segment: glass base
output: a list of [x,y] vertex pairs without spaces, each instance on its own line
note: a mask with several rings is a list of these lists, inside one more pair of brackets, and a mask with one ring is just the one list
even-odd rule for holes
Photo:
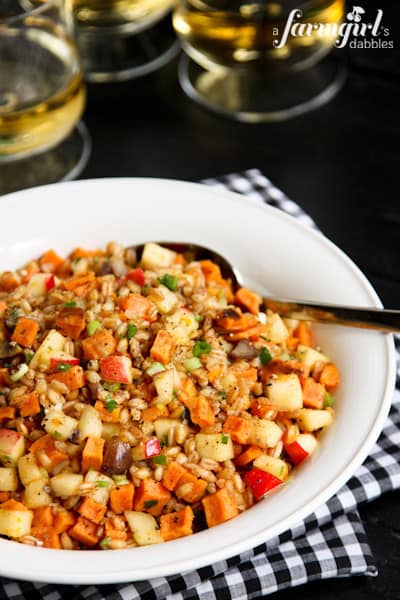
[[284,121],[319,108],[330,101],[341,90],[346,78],[346,69],[343,61],[331,53],[317,64],[303,70],[285,74],[280,77],[268,77],[263,74],[245,70],[238,71],[231,69],[207,70],[183,54],[180,60],[178,74],[180,84],[187,95],[201,105],[224,116],[240,121],[251,123]]
[[83,28],[83,26],[77,26],[76,37],[82,60],[86,80],[93,83],[123,81],[143,76],[159,69],[170,61],[178,54],[180,46],[173,29],[170,13],[156,23],[152,22],[148,28],[144,29],[137,27],[131,30],[130,28],[108,26]]
[[79,176],[87,164],[91,151],[91,139],[88,131],[84,123],[80,122],[66,139],[56,146],[35,155],[12,160],[0,161],[0,195],[32,187],[63,181],[73,180]]

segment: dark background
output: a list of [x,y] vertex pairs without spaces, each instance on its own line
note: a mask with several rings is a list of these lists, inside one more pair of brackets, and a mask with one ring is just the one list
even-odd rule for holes
[[[255,167],[259,169],[311,215],[325,234],[345,251],[359,266],[372,282],[386,307],[400,308],[400,209],[398,186],[400,166],[399,155],[400,59],[396,1],[363,2],[358,3],[374,15],[378,7],[384,9],[384,25],[390,27],[395,50],[347,50],[349,74],[344,90],[330,104],[308,115],[280,124],[244,125],[216,116],[197,106],[184,95],[176,80],[176,61],[155,74],[123,84],[90,86],[85,120],[93,138],[93,152],[83,177],[140,176],[175,178],[193,181]],[[275,594],[282,599],[309,598],[364,600],[374,598],[389,600],[400,599],[400,493],[391,493],[361,510],[379,570],[377,578],[355,578],[318,583]]]

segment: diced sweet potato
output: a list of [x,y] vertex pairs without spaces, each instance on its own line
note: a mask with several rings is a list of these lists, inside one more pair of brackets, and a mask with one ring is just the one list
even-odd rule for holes
[[12,336],[12,340],[18,344],[24,347],[30,347],[34,342],[36,338],[37,334],[39,330],[39,322],[24,317],[20,317],[18,320]]
[[42,547],[57,549],[61,549],[62,547],[59,536],[54,530],[51,526],[44,527],[38,526],[32,526],[30,534],[32,536],[41,542],[42,542]]
[[119,419],[122,408],[122,406],[116,406],[111,412],[107,409],[103,401],[97,400],[94,407],[100,415],[102,421],[106,423],[119,423]]
[[123,485],[117,486],[112,488],[110,492],[110,506],[111,510],[117,514],[121,514],[126,510],[132,510],[133,505],[134,491],[134,486],[132,482],[130,482]]
[[323,408],[325,394],[325,390],[324,386],[316,382],[312,377],[307,377],[303,384],[303,403],[304,407],[319,409]]
[[236,416],[230,415],[226,420],[223,427],[223,431],[230,434],[233,441],[242,444],[247,444],[252,436],[253,432],[253,424],[251,420]]
[[89,436],[87,439],[85,446],[82,452],[82,472],[85,473],[89,470],[93,469],[100,472],[103,462],[103,451],[105,440],[99,437]]
[[54,517],[51,506],[42,506],[37,508],[33,512],[32,527],[51,527],[54,522]]
[[39,260],[39,265],[43,271],[48,272],[56,273],[58,269],[64,262],[62,258],[52,249],[50,249],[41,256]]
[[223,488],[213,494],[206,496],[202,501],[208,527],[214,526],[224,522],[238,515],[238,507],[225,488]]
[[33,416],[39,413],[41,409],[38,396],[34,391],[19,397],[16,402],[18,408],[20,413],[21,417]]
[[78,509],[78,511],[82,517],[84,517],[90,521],[94,523],[99,524],[102,520],[107,510],[107,506],[95,501],[87,495],[83,500]]
[[174,461],[169,463],[164,471],[163,475],[163,479],[162,481],[164,486],[170,491],[174,491],[177,486],[179,481],[188,471],[178,463]]
[[85,373],[83,369],[80,365],[75,365],[66,371],[53,373],[47,376],[49,381],[55,380],[59,381],[63,383],[72,391],[77,390],[85,386],[86,380]]
[[304,321],[300,321],[293,333],[293,336],[299,340],[299,343],[305,346],[312,346],[312,338],[311,331],[310,327],[308,323]]
[[235,295],[235,303],[241,305],[251,313],[255,315],[259,314],[261,303],[261,297],[257,294],[251,291],[246,288],[240,288]]
[[55,533],[60,534],[66,531],[75,523],[76,519],[72,513],[64,509],[59,509],[56,513],[54,517],[54,521],[53,526]]
[[163,404],[158,405],[149,407],[143,410],[141,415],[143,422],[151,422],[155,420],[160,417],[168,417],[169,413],[167,406]]
[[98,525],[91,521],[81,516],[77,520],[75,524],[68,530],[68,534],[74,539],[75,539],[86,546],[90,547],[94,547],[98,543],[99,539],[98,532]]
[[58,313],[56,319],[56,325],[63,335],[70,337],[73,339],[78,339],[85,328],[85,314],[83,309],[75,306],[64,306]]
[[246,450],[236,457],[234,461],[235,465],[239,467],[244,466],[252,462],[257,457],[262,454],[262,450],[260,447],[252,445],[247,448]]
[[160,517],[160,532],[165,542],[192,534],[192,526],[194,515],[190,506],[187,506],[179,511],[166,514]]
[[10,419],[16,418],[15,417],[16,409],[15,407],[7,406],[4,406],[0,407],[0,422],[1,424]]
[[337,367],[332,363],[328,363],[324,365],[319,378],[320,383],[326,387],[329,391],[333,389],[339,384],[340,380],[339,371]]
[[163,484],[157,482],[149,478],[143,480],[135,493],[134,510],[147,512],[155,516],[160,515],[165,505],[169,502],[171,495],[169,491],[165,488]]
[[175,493],[178,497],[189,503],[194,503],[199,501],[204,495],[207,487],[207,483],[205,480],[199,479],[194,475],[188,471],[185,470],[185,472],[179,480],[177,485],[175,489]]
[[214,425],[215,421],[215,417],[214,412],[210,403],[204,395],[200,394],[195,397],[186,397],[184,401],[185,406],[189,409],[191,418],[191,420],[202,428],[207,427]]
[[82,345],[83,354],[86,360],[99,359],[112,355],[115,351],[118,344],[110,331],[106,329],[102,329],[97,331],[91,336],[83,340]]
[[55,446],[54,441],[50,435],[46,434],[34,442],[30,447],[30,451],[34,453],[36,459],[46,470],[51,471],[60,463],[69,459],[69,455],[61,451]]
[[152,310],[154,305],[149,299],[139,294],[132,293],[118,299],[118,304],[125,313],[129,319],[133,319],[137,318],[147,320],[151,320]]
[[170,362],[174,352],[175,346],[174,340],[169,332],[161,328],[157,333],[156,337],[152,346],[150,352],[151,357],[156,361],[166,364]]

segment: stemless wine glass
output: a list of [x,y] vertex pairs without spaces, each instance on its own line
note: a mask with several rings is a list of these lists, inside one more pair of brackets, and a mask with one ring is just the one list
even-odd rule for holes
[[179,45],[171,23],[171,10],[176,0],[69,0],[72,4],[77,42],[81,56],[86,79],[92,82],[122,81],[147,74],[163,66],[179,52]]
[[173,22],[184,51],[179,67],[179,80],[185,92],[193,99],[205,106],[227,116],[246,122],[280,121],[311,110],[329,101],[340,89],[345,79],[345,71],[342,61],[331,54],[345,10],[345,0],[249,0],[245,1],[229,0],[179,0],[174,13]]
[[44,0],[34,8],[24,0],[3,0],[0,9],[0,194],[27,187],[75,178],[87,162],[90,149],[89,137],[83,124],[79,123],[85,104],[85,89],[78,54],[69,32],[69,17],[64,0]]

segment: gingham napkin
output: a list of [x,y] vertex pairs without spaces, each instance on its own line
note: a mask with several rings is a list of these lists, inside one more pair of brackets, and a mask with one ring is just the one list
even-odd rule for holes
[[[400,488],[400,337],[396,341],[398,374],[391,410],[381,435],[364,464],[339,492],[304,521],[292,529],[245,553],[198,570],[169,577],[163,577],[129,584],[94,586],[58,586],[38,583],[18,582],[0,578],[0,598],[57,600],[63,598],[74,600],[200,600],[248,600],[316,580],[354,575],[375,576],[377,572],[373,558],[357,508],[360,504],[370,501],[391,490]],[[255,168],[239,174],[233,174],[217,179],[207,179],[203,183],[245,194],[251,200],[257,202],[263,201],[293,215],[311,227],[316,227],[312,219]]]

